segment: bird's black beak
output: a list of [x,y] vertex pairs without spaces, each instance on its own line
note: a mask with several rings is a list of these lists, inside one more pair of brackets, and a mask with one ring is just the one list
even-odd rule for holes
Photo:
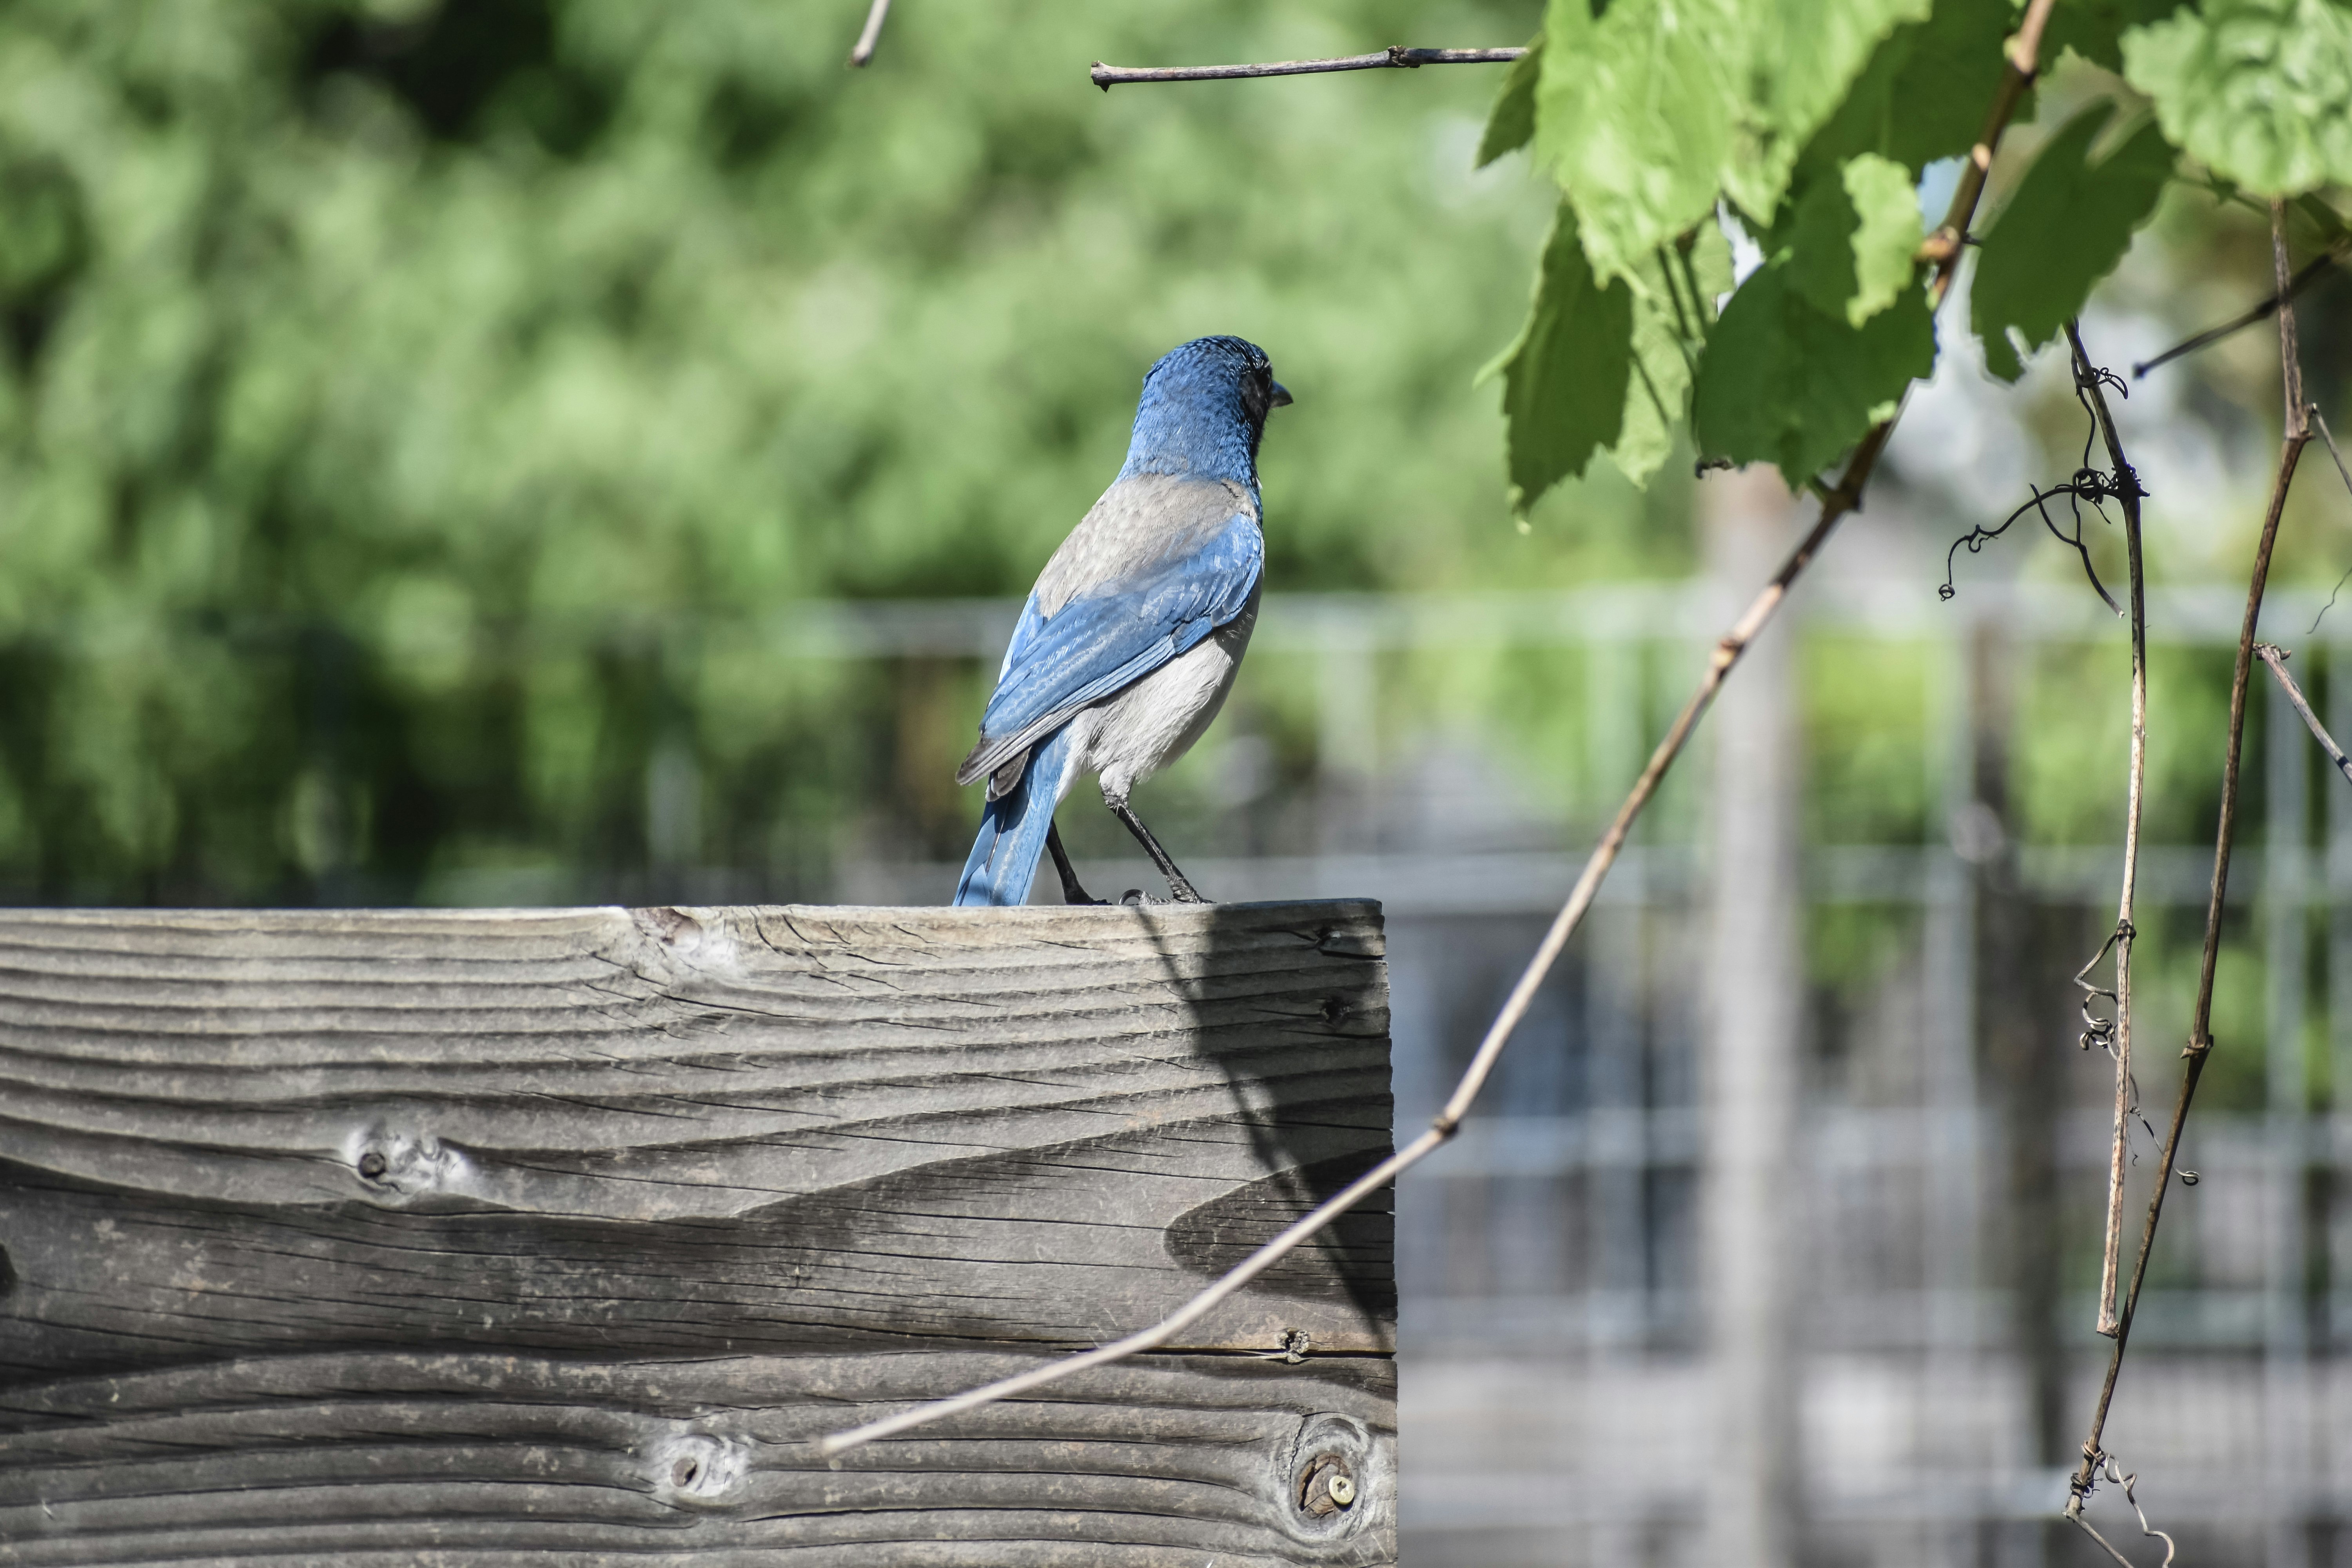
[[1271,395],[1269,407],[1289,406],[1294,401],[1290,393],[1278,382],[1269,383]]

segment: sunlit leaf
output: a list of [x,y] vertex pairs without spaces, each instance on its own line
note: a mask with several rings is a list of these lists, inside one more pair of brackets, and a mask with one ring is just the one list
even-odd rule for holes
[[1529,142],[1535,132],[1536,92],[1540,75],[1544,38],[1539,33],[1529,46],[1527,53],[1510,66],[1496,98],[1476,154],[1475,166],[1482,167]]
[[2057,0],[2044,32],[2042,56],[2045,63],[2056,60],[2062,50],[2071,49],[2084,59],[2118,74],[2124,69],[2119,40],[2126,30],[2167,17],[2179,9],[2185,0]]
[[1622,280],[1602,286],[1585,258],[1572,210],[1563,202],[1543,256],[1530,312],[1517,338],[1484,374],[1503,375],[1512,505],[1520,513],[1560,479],[1582,475],[1596,451],[1618,443],[1622,426],[1632,348],[1632,295]]
[[1615,0],[1597,20],[1584,0],[1558,0],[1547,12],[1547,47],[1537,93],[1537,153],[1575,203],[1588,255],[1601,278],[1631,276],[1654,248],[1706,217],[1720,192],[1743,210],[1768,218],[1777,207],[1803,144],[1830,116],[1880,42],[1897,23],[1926,16],[1928,0]]
[[2048,141],[1982,243],[1970,296],[1972,328],[1983,338],[1988,369],[2001,380],[2015,380],[2023,368],[2010,336],[2012,331],[2032,350],[2050,341],[2081,309],[2093,288],[2120,262],[2136,230],[2150,217],[2176,158],[2155,122],[2147,123],[2100,163],[2087,161],[2092,144],[2111,116],[2112,106],[2103,101],[2078,114]]
[[1633,309],[1632,363],[1621,435],[1608,453],[1616,466],[1635,486],[1644,486],[1673,451],[1677,432],[1687,417],[1693,361],[1707,331],[1717,298],[1732,290],[1733,278],[1729,244],[1717,225],[1705,224],[1694,232],[1689,247],[1668,247],[1643,268]]
[[2208,0],[2201,10],[2184,10],[2161,22],[2130,30],[2121,38],[2125,71],[2131,83],[2153,99],[2165,133],[2175,144],[2251,192],[2264,195],[2298,194],[2331,182],[2352,182],[2352,11],[2329,0]]
[[1911,174],[1902,165],[1874,154],[1864,154],[1839,167],[1817,168],[1809,163],[1794,202],[1785,210],[1783,222],[1769,236],[1768,251],[1789,256],[1789,285],[1819,310],[1857,326],[1893,303],[1910,279],[1922,228]]
[[1910,174],[1901,163],[1866,153],[1847,162],[1843,173],[1843,190],[1857,220],[1849,241],[1856,288],[1843,307],[1850,324],[1857,326],[1894,303],[1913,277],[1916,253],[1923,235],[1917,194]]

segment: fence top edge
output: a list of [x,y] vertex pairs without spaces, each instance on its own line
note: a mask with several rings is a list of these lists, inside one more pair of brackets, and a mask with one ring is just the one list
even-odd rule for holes
[[1191,928],[1233,921],[1261,928],[1307,919],[1381,921],[1383,909],[1376,898],[1349,897],[1204,904],[1165,903],[1079,907],[1051,904],[985,909],[934,905],[693,904],[529,906],[205,907],[17,905],[0,908],[0,923],[118,926],[299,927],[304,925],[401,924],[420,921],[490,926],[520,922],[554,926],[679,915],[704,921],[769,918],[898,924],[935,922],[975,928],[990,921],[1015,928],[1086,927],[1113,931],[1144,924]]

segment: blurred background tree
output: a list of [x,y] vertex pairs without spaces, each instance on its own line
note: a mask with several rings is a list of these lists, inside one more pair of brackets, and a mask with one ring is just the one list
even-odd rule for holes
[[[1495,395],[1471,380],[1517,324],[1549,204],[1516,167],[1469,171],[1493,77],[1475,70],[1320,81],[1280,93],[1250,84],[1102,97],[1085,79],[1095,55],[1243,58],[1365,47],[1403,32],[1503,42],[1534,30],[1533,3],[1424,8],[1353,0],[1263,9],[1234,3],[916,8],[868,74],[842,68],[862,4],[329,0],[56,1],[0,11],[0,285],[7,327],[0,428],[0,879],[25,897],[80,901],[416,900],[464,867],[562,866],[592,881],[668,859],[755,868],[773,892],[821,890],[838,837],[877,808],[950,856],[970,813],[946,776],[981,692],[968,666],[857,670],[779,659],[757,626],[824,596],[1014,595],[1116,469],[1141,370],[1174,342],[1217,330],[1262,341],[1299,397],[1267,443],[1274,588],[1559,584],[1596,572],[1682,570],[1686,485],[1643,498],[1607,479],[1553,499],[1580,526],[1514,531],[1505,510]],[[665,843],[647,806],[668,775],[695,796]]]

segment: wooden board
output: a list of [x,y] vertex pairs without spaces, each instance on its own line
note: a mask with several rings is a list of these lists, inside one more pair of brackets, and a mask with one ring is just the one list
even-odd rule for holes
[[[1385,977],[1378,907],[1358,902],[1200,908],[277,912],[5,911],[0,931],[0,1562],[694,1562],[1086,1563],[1386,1562],[1393,1555],[1393,1298],[1387,1213],[1359,1215],[1153,1357],[822,1466],[808,1446],[822,1432],[1145,1325],[1389,1148]],[[1349,1508],[1299,1505],[1297,1480],[1341,1461],[1359,1488]]]

